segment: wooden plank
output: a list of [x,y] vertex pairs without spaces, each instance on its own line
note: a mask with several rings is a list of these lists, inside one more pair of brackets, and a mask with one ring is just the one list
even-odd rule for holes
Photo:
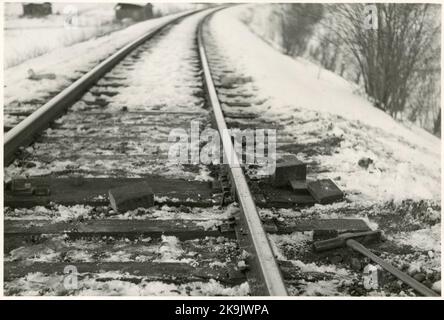
[[277,188],[273,187],[270,183],[264,182],[250,182],[252,192],[256,194],[260,194],[266,200],[257,203],[258,207],[268,208],[272,207],[279,208],[292,208],[296,206],[307,206],[315,204],[315,200],[307,191],[305,194],[302,192],[295,193],[291,188]]
[[[191,220],[169,219],[165,220],[155,219],[103,219],[83,221],[57,222],[53,222],[49,220],[12,220],[6,219],[4,222],[4,233],[5,237],[14,236],[31,236],[43,234],[50,234],[65,233],[69,235],[86,236],[122,236],[137,237],[141,235],[155,238],[164,235],[173,235],[182,240],[201,238],[208,236],[223,236],[229,238],[234,238],[234,227],[229,222],[229,220],[217,220],[223,222],[223,227],[212,230],[206,230],[204,227],[200,226],[200,222],[209,220]],[[296,232],[313,231],[326,231],[347,232],[365,231],[370,230],[366,222],[361,219],[295,219],[276,223],[272,225],[265,223],[264,226],[267,232],[281,234]]]
[[176,206],[181,205],[190,205],[204,207],[212,206],[218,203],[218,197],[213,192],[210,182],[189,181],[178,179],[170,179],[153,175],[147,175],[146,178],[64,178],[42,177],[34,177],[28,179],[32,185],[41,186],[47,186],[50,190],[50,196],[27,196],[17,195],[12,192],[8,184],[4,194],[4,205],[10,207],[30,207],[40,205],[46,206],[51,202],[66,205],[73,205],[81,203],[87,205],[96,206],[109,205],[108,194],[109,189],[143,181],[148,181],[152,187],[155,197],[166,197],[164,204]]
[[175,283],[186,283],[194,281],[207,281],[211,279],[217,280],[225,284],[234,285],[240,284],[246,281],[245,276],[239,271],[235,270],[233,266],[222,268],[212,268],[208,266],[192,266],[186,263],[146,262],[62,262],[51,263],[37,262],[28,264],[8,261],[4,263],[4,281],[10,281],[16,278],[26,276],[28,273],[41,272],[45,274],[58,274],[63,275],[66,266],[71,265],[77,268],[78,273],[99,273],[113,271],[130,274],[128,278],[132,276],[143,277],[149,281],[163,281]]
[[[87,146],[79,152],[77,152],[70,150],[64,150],[56,156],[45,154],[34,156],[29,160],[30,162],[40,161],[45,163],[49,163],[56,160],[61,162],[66,161],[77,161],[80,159],[85,162],[82,164],[87,164],[87,161],[94,161],[100,160],[105,161],[126,161],[131,157],[131,162],[140,161],[144,161],[145,166],[154,163],[158,163],[162,161],[168,162],[168,152],[158,152],[154,150],[147,151],[143,154],[138,154],[132,153],[132,151],[124,153],[104,154],[93,154],[92,151],[93,148],[85,149],[89,147]],[[103,172],[102,174],[106,174],[105,172],[118,172],[118,170],[111,169],[107,171],[101,171],[97,170],[96,172]],[[58,171],[53,173],[57,175],[62,172]],[[49,148],[45,150],[49,152]],[[123,170],[123,175],[126,173]],[[150,159],[147,159],[149,155]]]
[[[114,271],[129,274],[124,276],[121,280],[131,281],[137,283],[142,280],[149,281],[161,281],[178,284],[196,281],[207,281],[210,279],[214,279],[228,285],[235,285],[240,284],[246,281],[246,277],[245,273],[235,269],[232,265],[222,268],[211,268],[207,266],[193,266],[183,263],[131,262],[79,262],[71,263],[65,262],[47,263],[41,262],[27,263],[6,261],[4,264],[4,281],[10,281],[16,278],[25,276],[29,273],[36,272],[41,272],[45,274],[56,274],[63,275],[65,267],[69,265],[75,266],[80,274],[87,274]],[[296,280],[300,279],[300,270],[294,266],[290,261],[278,261],[280,271],[285,280]],[[319,274],[320,279],[330,277],[333,275]],[[102,282],[107,280],[102,278]],[[311,276],[315,275],[310,273]]]
[[7,111],[5,109],[4,114],[4,115],[15,116],[22,117],[26,117],[30,115],[34,110],[30,111],[23,111],[19,110]]
[[[163,127],[167,128],[182,127],[188,129],[190,126],[190,120],[201,120],[203,121],[209,116],[204,113],[197,115],[186,113],[183,115],[178,115],[172,119],[158,117],[155,119],[156,116],[149,117],[131,117],[128,115],[120,113],[120,117],[110,114],[108,118],[103,115],[94,117],[93,115],[83,118],[68,115],[63,118],[64,123],[53,123],[50,128],[57,129],[71,129],[75,130],[78,125],[94,127],[92,126],[98,126],[102,128],[114,126],[133,126],[140,129]],[[128,127],[127,130],[133,129],[132,127]]]
[[154,194],[151,185],[145,181],[138,183],[111,189],[109,191],[109,198],[111,207],[117,212],[123,213],[131,210],[135,210],[141,207],[150,207],[154,206]]
[[[65,233],[69,235],[88,236],[114,236],[118,235],[124,237],[130,236],[137,237],[141,235],[155,238],[164,235],[173,235],[182,240],[198,238],[203,238],[207,236],[224,236],[230,238],[234,238],[234,232],[233,228],[227,226],[220,230],[216,228],[215,230],[206,230],[203,226],[199,226],[199,222],[212,220],[189,220],[169,219],[165,220],[155,219],[148,219],[144,220],[140,219],[102,219],[83,221],[59,222],[53,222],[50,220],[12,220],[6,219],[4,222],[4,233],[5,237],[9,236],[22,235],[33,236],[31,235],[50,234]],[[228,222],[226,219],[221,221]]]
[[[134,239],[141,236],[145,237],[158,238],[162,235],[176,236],[182,241],[200,238],[222,236],[232,239],[236,238],[234,226],[223,220],[224,224],[215,230],[205,230],[197,220],[163,220],[155,219],[137,220],[105,219],[84,221],[54,222],[47,220],[8,220],[4,220],[4,249],[5,253],[22,246],[28,246],[40,241],[40,235],[45,234],[66,234],[72,239],[88,237],[96,237],[111,236],[116,238],[123,237],[130,239]],[[340,232],[353,232],[370,230],[365,221],[361,219],[297,219],[289,221],[279,222],[275,224],[265,223],[264,228],[267,233],[283,234],[295,232],[314,231],[316,240],[334,237]],[[238,240],[242,238],[238,233]]]
[[314,231],[319,234],[326,232],[330,232],[336,234],[346,232],[351,232],[366,231],[371,230],[367,224],[364,220],[360,219],[296,219],[294,220],[286,221],[281,223],[277,223],[276,228],[274,233],[282,234],[295,232]]
[[247,108],[252,106],[253,104],[254,103],[247,102],[233,101],[229,101],[227,100],[223,102],[222,105],[224,105],[224,104],[229,107],[242,108]]
[[311,279],[312,282],[323,280],[331,280],[338,276],[333,273],[313,271],[301,271],[301,269],[293,265],[291,261],[279,260],[278,263],[280,269],[287,284],[292,283],[298,283],[306,281],[306,279]]
[[[223,110],[223,115],[224,113],[225,118],[240,119],[254,119],[260,116],[259,114],[250,112],[244,112],[246,111],[241,112],[239,111]],[[227,122],[231,121],[229,120],[231,119],[227,119]]]
[[337,201],[342,200],[344,195],[343,193],[331,179],[323,179],[321,180],[312,181],[307,183],[307,189],[316,200],[318,202],[324,204],[331,203]]
[[[158,119],[163,116],[167,117],[169,115],[192,116],[204,116],[208,114],[208,112],[204,110],[200,111],[181,111],[159,110],[127,110],[124,115],[135,116],[133,117],[139,116],[143,117],[151,115],[156,116],[151,119]],[[98,116],[113,117],[117,119],[122,117],[121,113],[119,118],[114,112],[110,111],[106,112],[106,111],[99,110],[97,111],[82,111],[82,116]],[[185,110],[186,108],[184,105],[183,107]],[[180,120],[179,118],[175,120]],[[67,117],[69,116],[64,116]]]
[[[51,133],[51,136],[47,136],[41,135],[36,141],[40,143],[50,144],[51,143],[57,145],[63,145],[64,143],[81,142],[85,144],[92,144],[100,146],[103,146],[104,143],[112,143],[113,145],[117,145],[123,142],[141,143],[145,143],[149,142],[150,144],[157,143],[161,143],[166,141],[162,137],[154,139],[151,139],[148,135],[143,136],[135,134],[128,135],[124,134],[106,134],[99,132],[95,132],[89,135],[82,135],[76,134],[68,136],[63,134],[64,130],[63,132],[56,135]],[[166,132],[163,136],[169,136]],[[47,148],[51,146],[45,146]],[[144,156],[141,153],[140,156]],[[150,139],[148,142],[148,137]]]

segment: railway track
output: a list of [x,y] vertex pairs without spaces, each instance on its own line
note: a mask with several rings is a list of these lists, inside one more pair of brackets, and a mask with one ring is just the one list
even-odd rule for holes
[[[344,281],[344,287],[361,287],[348,278],[327,268],[307,267],[317,262],[331,262],[339,253],[307,254],[313,231],[339,227],[337,220],[317,216],[309,206],[317,202],[308,194],[296,194],[291,190],[274,188],[270,182],[259,175],[260,166],[240,164],[248,151],[237,157],[230,138],[225,135],[226,129],[278,129],[277,151],[285,156],[302,152],[294,143],[292,133],[285,130],[286,119],[272,121],[261,116],[261,110],[267,107],[267,99],[261,96],[251,79],[232,67],[213,37],[208,23],[218,8],[185,15],[156,29],[127,46],[86,74],[6,133],[4,146],[6,187],[5,196],[5,255],[4,274],[6,295],[111,295],[155,295],[159,294],[208,295],[298,295],[301,287],[312,281]],[[189,134],[193,123],[199,122],[198,129],[215,128],[221,136],[223,153],[232,161],[225,165],[179,164],[169,161],[170,133],[175,130]],[[149,181],[154,193],[154,206],[121,212],[114,211],[109,204],[108,189]],[[360,220],[348,219],[347,231],[359,231],[369,227]],[[285,259],[279,252],[300,256],[311,264],[301,266]],[[320,170],[314,163],[310,167],[316,174]],[[349,256],[350,252],[340,249],[339,255]],[[24,117],[13,110],[11,116]],[[300,214],[305,207],[309,214]]]
[[[161,27],[126,47],[99,65],[6,133],[4,149],[7,179],[13,178],[5,188],[5,294],[75,294],[76,288],[63,286],[64,280],[73,275],[89,286],[87,290],[100,292],[108,279],[116,286],[110,290],[117,293],[137,287],[138,294],[224,294],[287,295],[284,283],[259,218],[254,201],[241,168],[229,166],[225,169],[196,164],[186,165],[168,164],[169,131],[179,128],[188,130],[190,122],[198,120],[204,127],[211,126],[211,118],[215,117],[217,128],[221,131],[226,127],[207,61],[202,32],[203,21],[209,12],[205,11],[186,16]],[[154,207],[117,214],[107,204],[107,189],[148,179],[156,196]],[[205,181],[209,175],[217,175],[230,184],[238,204],[230,204],[229,187]],[[18,191],[22,183],[31,183],[34,194]],[[222,145],[226,153],[233,148],[231,143]],[[176,57],[172,59],[172,48]]]

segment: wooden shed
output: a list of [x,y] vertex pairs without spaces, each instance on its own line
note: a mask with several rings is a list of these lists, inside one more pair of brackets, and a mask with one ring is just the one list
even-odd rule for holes
[[48,15],[52,14],[52,7],[51,3],[47,2],[43,2],[45,3],[24,3],[22,4],[23,8],[23,16],[39,17]]
[[127,19],[131,19],[135,21],[141,21],[153,18],[153,5],[149,3],[145,4],[146,5],[140,4],[123,3],[119,3],[114,7],[116,19],[120,20]]

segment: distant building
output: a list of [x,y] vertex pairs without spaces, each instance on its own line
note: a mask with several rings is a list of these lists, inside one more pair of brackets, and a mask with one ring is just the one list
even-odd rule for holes
[[23,16],[39,17],[48,15],[52,14],[52,7],[51,3],[47,2],[43,2],[45,3],[23,3]]
[[135,21],[141,21],[153,18],[153,5],[149,3],[144,5],[125,3],[118,3],[114,8],[116,16],[116,19],[121,20],[129,18]]

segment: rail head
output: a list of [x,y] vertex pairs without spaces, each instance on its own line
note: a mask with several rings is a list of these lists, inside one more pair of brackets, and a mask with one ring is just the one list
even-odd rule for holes
[[233,146],[218,98],[211,74],[205,50],[203,35],[203,27],[206,22],[216,11],[214,11],[203,20],[198,27],[198,46],[209,102],[212,107],[217,128],[222,139],[222,144],[226,158],[231,160],[228,165],[232,184],[235,187],[237,199],[241,212],[241,222],[243,230],[246,232],[250,242],[251,253],[257,265],[253,268],[259,273],[255,282],[255,289],[253,293],[257,295],[288,296],[282,275],[276,261],[271,247],[261,221],[253,198],[243,171],[239,164],[239,160]]

